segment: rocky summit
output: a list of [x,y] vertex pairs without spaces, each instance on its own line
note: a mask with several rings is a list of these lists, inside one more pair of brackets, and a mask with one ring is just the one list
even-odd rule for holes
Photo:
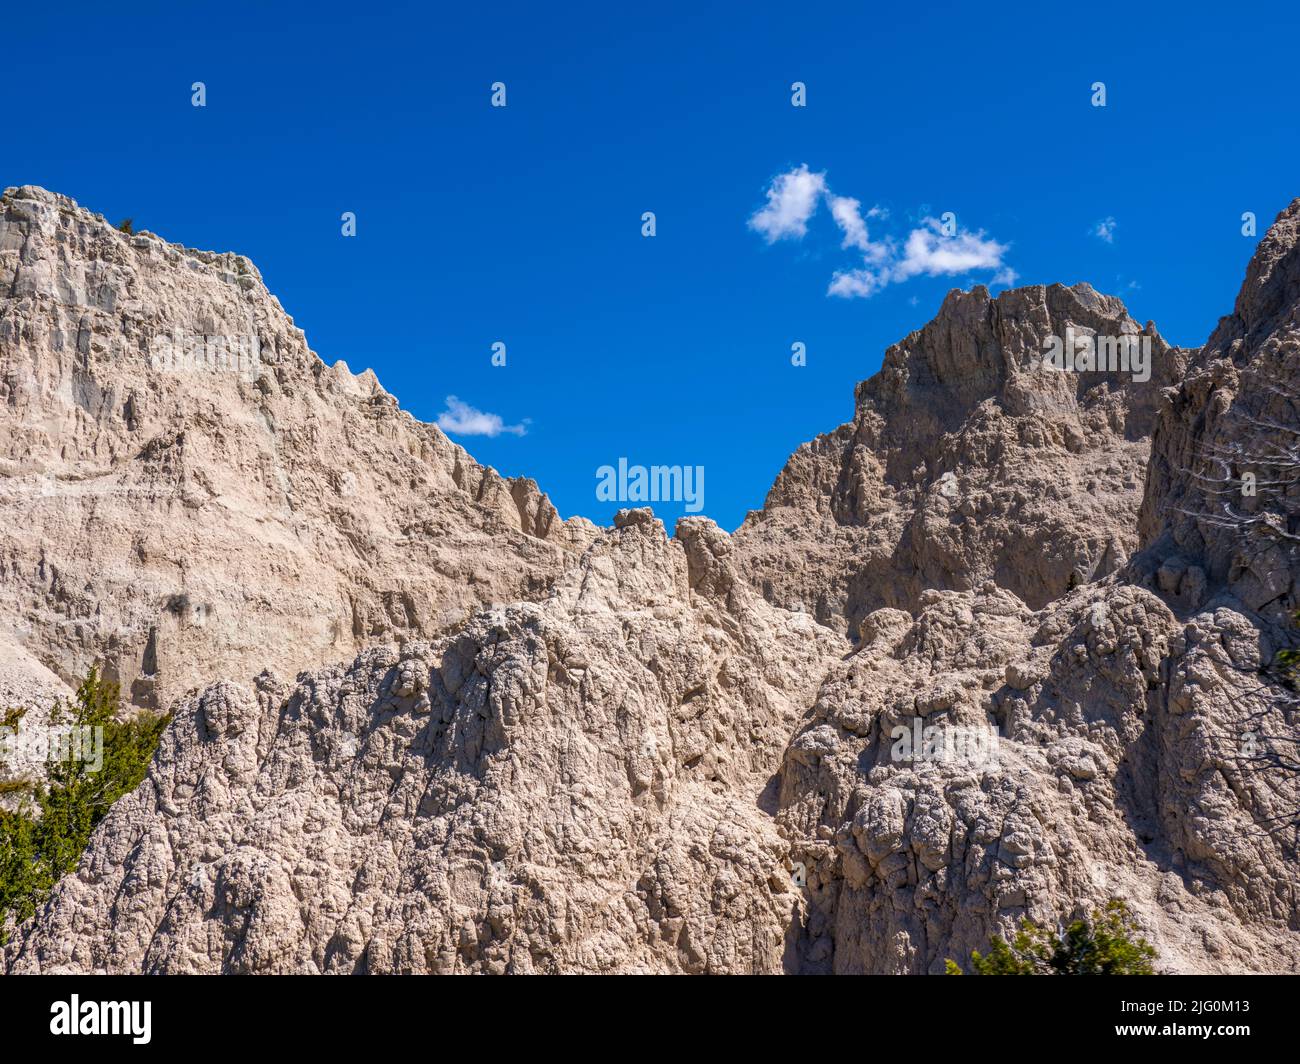
[[[23,186],[0,199],[0,699],[29,707],[28,728],[95,663],[120,684],[126,705],[173,713],[143,784],[112,806],[77,867],[3,947],[6,972],[329,973],[437,972],[936,973],[1029,917],[1044,923],[1124,899],[1165,972],[1300,972],[1296,820],[1300,776],[1255,749],[1296,733],[1296,699],[1270,666],[1295,642],[1300,496],[1300,200],[1281,215],[1261,242],[1234,308],[1200,349],[1178,349],[1087,284],[951,292],[933,321],[887,350],[881,372],[857,386],[853,420],[801,446],[734,536],[702,516],[682,519],[671,537],[649,509],[623,510],[610,529],[561,516],[532,480],[506,480],[401,408],[372,375],[321,362],[248,260],[121,232],[64,196]],[[1069,373],[1045,363],[1044,352],[1065,336],[1084,337],[1097,360]],[[1106,356],[1145,351],[1141,373]]]

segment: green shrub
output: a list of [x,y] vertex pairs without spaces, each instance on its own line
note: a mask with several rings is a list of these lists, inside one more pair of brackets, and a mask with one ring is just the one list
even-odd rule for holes
[[120,686],[102,679],[94,668],[79,687],[71,706],[56,704],[51,713],[51,724],[103,729],[103,759],[97,770],[83,759],[65,758],[50,764],[46,784],[35,789],[31,800],[16,812],[0,811],[0,944],[7,939],[8,929],[32,916],[61,877],[74,870],[94,830],[117,799],[135,789],[143,779],[169,716],[143,714],[124,721],[118,718]]
[[125,218],[115,227],[120,231],[128,235],[134,235],[133,218]]
[[[1271,670],[1276,678],[1286,687],[1292,691],[1300,690],[1300,649],[1284,649],[1277,652],[1273,661]],[[1300,629],[1300,610],[1292,614],[1292,624]]]
[[[1126,902],[1112,898],[1103,909],[1093,911],[1089,917],[1071,922],[1060,932],[1043,927],[1026,918],[1010,943],[999,937],[993,939],[986,955],[974,950],[971,955],[972,973],[980,975],[1156,975],[1152,964],[1157,952],[1139,933]],[[947,974],[963,974],[959,966],[949,958],[945,965]]]

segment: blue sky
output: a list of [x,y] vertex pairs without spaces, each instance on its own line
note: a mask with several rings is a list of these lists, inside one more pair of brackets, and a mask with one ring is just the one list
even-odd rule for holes
[[[607,523],[618,505],[596,500],[596,468],[618,462],[704,466],[706,512],[730,530],[758,505],[792,449],[851,417],[853,384],[877,371],[885,347],[931,319],[946,292],[1014,271],[1020,284],[1089,281],[1181,345],[1199,345],[1232,302],[1256,240],[1241,236],[1241,213],[1255,211],[1262,231],[1300,189],[1295,6],[1234,4],[1212,14],[1177,5],[726,5],[581,5],[227,4],[14,5],[4,14],[6,130],[0,145],[0,184],[40,184],[186,245],[248,254],[324,360],[373,369],[409,412],[434,421],[451,397],[527,431],[453,437],[504,474],[534,476],[562,511]],[[910,256],[906,239],[948,210],[974,259],[1001,265],[931,276],[950,257],[937,237]],[[803,167],[819,181],[807,220],[786,200],[753,227],[775,179]],[[827,294],[835,273],[864,269],[865,247],[884,259],[890,281],[866,297]],[[848,248],[831,206],[855,199],[868,236]],[[1107,107],[1091,106],[1092,82],[1106,82]],[[340,235],[342,212],[356,212],[357,236]],[[207,107],[191,107],[192,82],[205,82]],[[642,238],[642,212],[655,211],[658,234]],[[805,83],[807,107],[791,107],[792,82]],[[507,107],[489,105],[495,81],[506,83]],[[494,342],[507,344],[507,367],[490,365]],[[807,366],[791,366],[791,343],[806,344]],[[655,511],[671,523],[684,506],[659,503]]]

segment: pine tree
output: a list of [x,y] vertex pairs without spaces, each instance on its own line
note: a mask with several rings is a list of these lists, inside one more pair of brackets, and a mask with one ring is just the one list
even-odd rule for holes
[[148,713],[120,720],[120,685],[101,678],[95,668],[79,686],[71,706],[56,704],[51,713],[51,728],[101,729],[104,755],[98,765],[80,757],[61,758],[49,766],[47,783],[33,791],[24,807],[15,812],[0,811],[0,943],[4,942],[11,927],[29,918],[48,896],[60,878],[74,870],[92,834],[117,799],[135,789],[142,781],[169,717]]

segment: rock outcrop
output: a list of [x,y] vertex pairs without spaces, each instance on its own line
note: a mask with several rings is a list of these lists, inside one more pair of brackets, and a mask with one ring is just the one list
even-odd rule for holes
[[623,513],[546,601],[488,609],[439,642],[375,648],[344,667],[303,675],[292,685],[265,673],[249,685],[219,684],[182,703],[142,788],[113,807],[80,874],[64,879],[45,913],[12,953],[11,970],[198,972],[601,972],[605,971],[780,972],[789,960],[800,899],[781,863],[786,847],[759,801],[839,639],[806,616],[773,609],[746,588],[728,568],[727,537],[701,518],[684,522],[674,542],[645,509]]
[[1206,345],[1196,353],[1185,379],[1165,392],[1141,513],[1142,558],[1136,560],[1134,576],[1159,585],[1192,609],[1222,593],[1282,625],[1300,605],[1296,587],[1296,548],[1300,543],[1300,205],[1298,201],[1282,214],[1261,241],[1232,314],[1222,319]]
[[0,632],[0,810],[12,811],[22,807],[33,786],[44,782],[52,710],[56,704],[70,702],[74,693],[52,672],[20,646]]
[[0,623],[66,681],[81,675],[97,660],[140,706],[161,706],[218,678],[241,679],[270,666],[288,672],[331,662],[385,639],[431,637],[484,604],[540,598],[594,530],[582,519],[565,524],[533,481],[505,479],[475,462],[436,428],[406,415],[369,370],[354,376],[343,362],[325,366],[245,257],[190,250],[146,232],[127,235],[59,194],[25,186],[4,191],[0,210]]
[[[855,420],[800,447],[780,473],[761,511],[752,512],[735,536],[746,574],[771,602],[804,611],[856,638],[860,620],[879,606],[908,608],[925,588],[972,590],[991,578],[1037,609],[1076,586],[1118,570],[1137,546],[1136,515],[1160,389],[1178,378],[1187,353],[1167,347],[1150,322],[1144,329],[1131,319],[1120,301],[1083,285],[1017,288],[992,299],[983,287],[950,293],[935,320],[888,350],[880,373],[857,387]],[[1146,337],[1150,347],[1149,381],[1137,382],[1125,372],[1060,372],[1044,367],[1045,344],[1052,336]]]
[[[683,519],[671,540],[648,510],[622,511],[611,530],[557,520],[533,485],[502,482],[360,379],[322,368],[292,331],[279,339],[289,365],[262,389],[222,379],[223,418],[202,420],[204,395],[137,369],[115,376],[116,357],[141,358],[137,333],[124,356],[50,332],[102,286],[85,250],[135,247],[77,212],[47,193],[25,189],[6,198],[49,254],[20,260],[0,332],[0,354],[46,383],[0,409],[17,428],[6,509],[39,529],[58,580],[33,580],[27,528],[8,532],[4,602],[25,653],[64,671],[105,648],[128,617],[139,633],[167,573],[153,548],[131,554],[133,518],[57,485],[53,503],[23,493],[26,450],[58,470],[106,468],[132,486],[154,474],[170,485],[138,518],[154,537],[179,519],[200,548],[170,538],[177,568],[236,624],[250,609],[238,595],[262,595],[258,649],[178,627],[159,646],[194,649],[185,677],[221,680],[181,696],[144,784],[112,808],[78,867],[3,951],[8,972],[939,972],[1027,915],[1044,922],[1122,897],[1172,972],[1300,971],[1296,837],[1300,779],[1269,756],[1296,731],[1297,702],[1272,665],[1294,638],[1296,485],[1283,466],[1300,426],[1288,389],[1300,358],[1300,200],[1262,241],[1236,309],[1202,350],[1175,350],[1087,285],[951,294],[934,322],[889,350],[882,373],[859,386],[854,422],[799,448],[760,511],[730,538],[706,518]],[[1150,380],[1119,372],[1056,373],[1041,366],[1046,338],[1067,333],[1149,339]],[[268,586],[214,557],[235,528],[258,558],[365,535],[348,566],[323,549],[324,573]],[[176,316],[218,284],[159,244],[133,299]],[[354,595],[366,620],[335,639],[292,610],[315,595]],[[251,291],[270,339],[284,318],[235,267],[230,314]],[[347,645],[352,663],[296,672],[301,632],[313,657]],[[337,503],[327,469],[350,471],[367,506]],[[173,418],[184,437],[152,465],[131,434],[165,440]],[[310,465],[304,440],[345,440],[344,458]],[[412,595],[395,617],[382,590],[399,574]],[[240,456],[241,483],[218,483],[219,454]],[[123,305],[121,294],[86,315],[104,330]],[[353,452],[398,465],[364,481]],[[85,407],[87,363],[105,396]],[[1266,490],[1243,496],[1241,474],[1252,469]]]

